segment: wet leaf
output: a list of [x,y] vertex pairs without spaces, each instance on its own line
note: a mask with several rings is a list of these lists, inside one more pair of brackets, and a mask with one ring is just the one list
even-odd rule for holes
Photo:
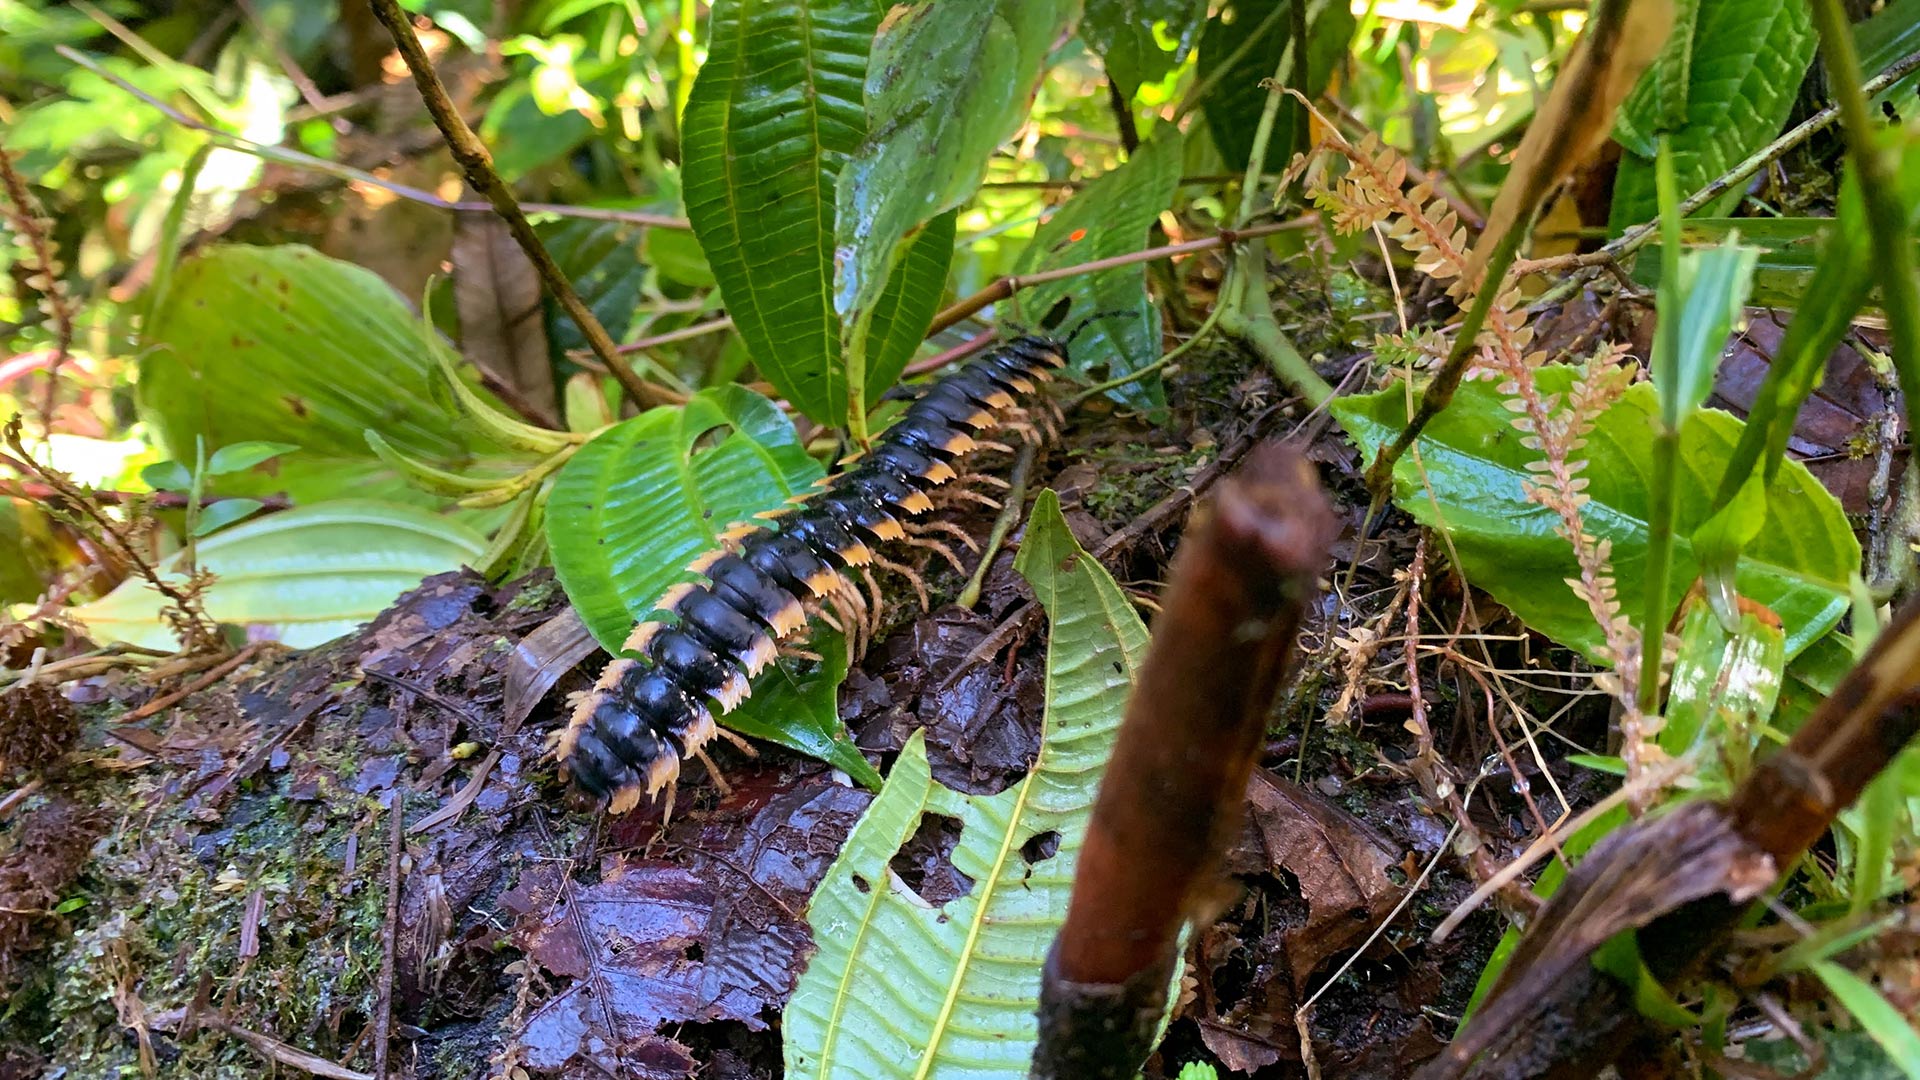
[[[362,500],[337,500],[286,511],[228,529],[196,545],[197,566],[217,576],[205,594],[207,612],[218,621],[243,627],[251,640],[275,640],[297,648],[322,644],[373,618],[398,596],[428,576],[456,569],[480,556],[486,541],[460,523],[413,508]],[[152,648],[175,648],[175,638],[159,618],[163,599],[136,579],[129,579],[101,600],[68,609],[100,641],[121,641]],[[177,556],[161,565],[162,574],[180,578]]]
[[[1123,164],[1095,179],[1042,222],[1017,264],[1016,276],[1143,250],[1158,214],[1171,204],[1183,164],[1184,138],[1168,124]],[[1104,367],[1108,378],[1122,376],[1153,362],[1161,353],[1160,312],[1147,293],[1144,263],[1071,279],[1042,283],[1020,296],[1020,308],[1032,321],[1069,296],[1075,305],[1070,320],[1097,314],[1076,342],[1073,350],[1076,366],[1090,368],[1089,359]],[[1165,405],[1165,393],[1158,379],[1127,384],[1111,392],[1115,398],[1139,409]]]
[[505,222],[496,215],[463,214],[456,216],[451,262],[454,268],[453,293],[459,320],[462,351],[468,361],[519,392],[521,398],[549,410],[556,396],[543,309],[544,291],[533,263],[515,241]]
[[[1028,776],[996,796],[964,796],[931,780],[923,735],[916,733],[812,898],[808,915],[819,951],[801,978],[783,1020],[787,1077],[909,1077],[963,1071],[975,1077],[1025,1077],[1032,1060],[1041,965],[1065,912],[1075,864],[1095,793],[1148,635],[1114,580],[1075,544],[1052,491],[1037,499],[1017,563],[1050,615],[1048,706],[1038,758]],[[971,892],[936,908],[912,891],[888,866],[928,813],[951,816],[963,825],[951,862],[974,883]],[[1056,833],[1057,850],[1030,862],[1030,842]]]
[[[1600,633],[1586,607],[1563,582],[1578,574],[1569,544],[1557,534],[1558,515],[1524,497],[1522,486],[1539,454],[1524,447],[1492,383],[1477,381],[1462,385],[1452,406],[1437,418],[1418,443],[1420,461],[1405,457],[1395,466],[1394,501],[1423,523],[1447,532],[1469,580],[1488,591],[1536,630],[1596,658]],[[1849,579],[1860,565],[1859,547],[1836,500],[1798,463],[1788,463],[1769,488],[1766,526],[1743,554],[1736,576],[1740,594],[1773,610],[1785,624],[1787,657],[1792,658],[1833,627],[1850,605]],[[1651,468],[1651,427],[1657,407],[1653,387],[1639,383],[1601,417],[1586,446],[1586,526],[1595,537],[1612,541],[1612,557],[1624,610],[1640,611],[1639,583],[1647,549],[1647,481]],[[1706,517],[1712,491],[1743,425],[1726,413],[1701,409],[1682,431],[1671,602],[1676,603],[1700,571],[1690,536]],[[1338,399],[1331,408],[1350,434],[1370,455],[1405,424],[1405,390],[1395,387],[1372,395]],[[1537,373],[1542,393],[1565,393],[1571,384],[1571,369],[1549,364]]]
[[1910,1080],[1920,1080],[1920,1035],[1906,1016],[1868,982],[1835,962],[1822,960],[1814,963],[1811,968],[1836,998]]
[[869,63],[865,96],[870,135],[842,171],[836,190],[836,260],[839,272],[833,305],[845,324],[843,335],[849,356],[857,359],[869,354],[870,320],[914,230],[971,197],[984,175],[989,155],[1024,122],[1051,47],[1079,12],[1075,0],[981,0],[965,4],[925,4],[895,9],[896,16],[882,27]]
[[823,656],[822,663],[806,664],[788,657],[759,679],[752,697],[724,721],[727,727],[753,737],[765,739],[836,766],[861,785],[878,791],[883,781],[878,771],[868,762],[850,738],[838,710],[838,690],[848,671],[847,645],[842,634],[827,634],[815,639],[812,648]]
[[617,653],[637,619],[648,614],[667,586],[687,578],[683,568],[698,555],[712,548],[720,531],[776,507],[823,475],[823,468],[805,452],[790,422],[772,403],[742,387],[728,386],[701,391],[687,405],[658,407],[604,431],[585,446],[559,471],[549,503],[546,530],[556,573],[583,620],[606,649]]

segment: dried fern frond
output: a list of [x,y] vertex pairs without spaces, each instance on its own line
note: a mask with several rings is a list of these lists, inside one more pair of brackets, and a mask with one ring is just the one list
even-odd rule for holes
[[54,352],[47,369],[48,377],[40,408],[41,433],[46,434],[50,428],[60,372],[69,356],[74,335],[74,314],[77,309],[66,289],[63,277],[64,268],[52,239],[53,223],[45,214],[4,148],[0,148],[0,188],[5,194],[0,200],[0,218],[14,239],[17,250],[14,263],[24,271],[23,283],[40,295],[39,307],[54,326]]

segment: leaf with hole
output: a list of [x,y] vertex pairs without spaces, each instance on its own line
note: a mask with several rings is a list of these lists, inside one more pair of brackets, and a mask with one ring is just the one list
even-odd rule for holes
[[[196,544],[196,565],[216,577],[204,595],[207,613],[221,623],[241,626],[250,640],[271,640],[302,648],[322,644],[368,621],[427,576],[455,570],[477,558],[486,546],[484,538],[455,521],[413,507],[362,500],[338,500],[282,512],[232,527]],[[125,642],[151,648],[174,648],[176,639],[160,618],[163,598],[136,578],[130,578],[100,600],[67,609],[97,640]],[[162,575],[184,581],[177,555],[161,564]]]
[[[1037,498],[1016,563],[1050,616],[1045,714],[1035,766],[1024,779],[997,795],[964,796],[932,781],[922,733],[915,734],[813,896],[808,913],[818,951],[803,974],[783,1018],[786,1075],[794,1080],[854,1076],[876,1079],[932,1076],[1025,1078],[1032,1059],[1042,963],[1062,920],[1091,808],[1147,638],[1145,628],[1112,578],[1075,543],[1051,490]],[[970,892],[936,908],[912,890],[888,865],[929,813],[956,817],[963,825],[950,859],[972,883]]]

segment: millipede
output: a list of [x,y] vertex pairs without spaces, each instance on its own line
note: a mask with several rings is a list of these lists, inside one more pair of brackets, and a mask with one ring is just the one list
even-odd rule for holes
[[670,588],[638,624],[591,688],[575,695],[570,719],[557,744],[557,756],[574,786],[618,814],[666,790],[669,804],[685,759],[708,761],[704,746],[717,736],[747,745],[717,722],[752,694],[752,680],[784,651],[794,652],[815,619],[846,634],[854,651],[878,616],[879,596],[872,569],[897,571],[909,578],[925,607],[925,587],[916,573],[880,554],[881,545],[899,542],[930,548],[959,567],[958,555],[931,534],[949,534],[973,549],[972,538],[950,523],[925,520],[939,488],[997,506],[990,497],[959,485],[955,461],[979,449],[1009,450],[983,433],[999,427],[1036,439],[1035,415],[1018,403],[1068,362],[1065,342],[1028,334],[1005,343],[930,384],[866,450],[842,460],[840,470],[785,507],[721,532],[713,548],[686,567],[691,580]]

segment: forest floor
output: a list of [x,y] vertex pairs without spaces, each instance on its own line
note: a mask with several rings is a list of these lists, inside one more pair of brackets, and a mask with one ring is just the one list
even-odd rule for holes
[[[871,795],[825,766],[770,747],[716,755],[730,792],[698,770],[684,778],[670,823],[657,807],[610,819],[571,802],[545,747],[595,663],[570,671],[532,700],[509,700],[542,658],[525,639],[566,609],[563,593],[544,572],[497,588],[469,573],[432,577],[359,633],[308,653],[262,651],[165,708],[152,684],[103,676],[33,700],[34,724],[80,723],[84,748],[36,785],[18,823],[21,852],[0,892],[70,897],[53,918],[0,920],[0,973],[26,980],[0,1027],[0,1076],[259,1076],[264,1061],[321,1076],[763,1078],[781,1075],[779,1014],[811,949],[803,906]],[[1362,536],[1367,507],[1357,455],[1331,420],[1291,400],[1255,360],[1221,344],[1172,378],[1164,417],[1129,417],[1089,404],[1040,458],[1031,490],[1055,488],[1081,543],[1143,600],[1153,596],[1191,504],[1257,440],[1286,437],[1306,447],[1345,521],[1329,592],[1315,612],[1298,677],[1280,706],[1214,922],[1193,935],[1176,1019],[1148,1076],[1200,1059],[1260,1077],[1304,1076],[1307,1053],[1325,1078],[1402,1077],[1444,1045],[1507,922],[1496,902],[1437,944],[1431,932],[1487,876],[1543,831],[1541,791],[1588,805],[1611,781],[1565,762],[1570,747],[1605,747],[1608,709],[1571,656],[1531,634],[1482,594],[1469,605],[1443,559],[1397,511]],[[842,687],[841,715],[883,772],[914,729],[926,728],[936,778],[965,792],[998,792],[1023,775],[1038,745],[1045,633],[1004,550],[972,611],[940,602],[961,585],[953,571],[925,566],[936,606],[924,614],[896,581],[888,627]],[[892,868],[935,906],[971,887],[949,858],[959,823],[931,816]],[[1582,297],[1542,324],[1542,345],[1634,336],[1634,320]],[[1314,352],[1313,341],[1350,340],[1314,289],[1283,322],[1333,383],[1365,357]],[[1559,715],[1556,739],[1516,745],[1490,724],[1490,672],[1531,716]],[[1871,378],[1838,376],[1808,415],[1841,431],[1877,410]],[[1420,718],[1466,791],[1440,791],[1410,768]],[[1717,403],[1736,407],[1758,373],[1725,364]],[[1865,475],[1822,477],[1856,510]],[[993,512],[975,506],[953,520],[983,536]],[[1803,423],[1802,441],[1817,448],[1824,433]]]

